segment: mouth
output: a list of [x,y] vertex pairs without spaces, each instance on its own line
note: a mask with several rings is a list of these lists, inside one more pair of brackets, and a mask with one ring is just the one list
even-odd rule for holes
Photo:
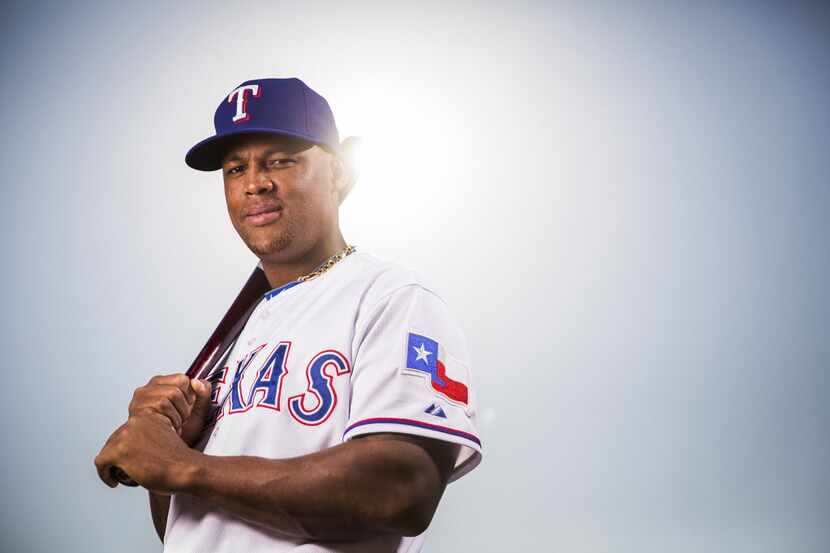
[[282,215],[282,207],[276,206],[263,206],[251,208],[247,211],[244,218],[246,222],[254,226],[261,226],[269,224],[279,219]]

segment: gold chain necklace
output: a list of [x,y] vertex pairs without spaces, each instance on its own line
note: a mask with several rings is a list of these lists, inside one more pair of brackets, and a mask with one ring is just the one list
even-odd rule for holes
[[352,245],[347,245],[345,249],[335,254],[329,258],[320,266],[314,271],[297,279],[298,282],[304,282],[319,276],[328,270],[340,261],[355,251],[356,247]]

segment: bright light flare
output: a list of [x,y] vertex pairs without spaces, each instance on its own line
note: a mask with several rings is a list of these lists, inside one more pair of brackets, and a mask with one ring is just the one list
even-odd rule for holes
[[469,167],[468,157],[473,137],[464,135],[468,131],[444,95],[429,91],[410,83],[401,83],[391,88],[387,82],[383,87],[366,87],[363,95],[338,98],[337,117],[344,136],[354,135],[360,139],[352,154],[358,177],[354,192],[354,201],[347,201],[345,207],[350,213],[343,219],[358,226],[348,230],[362,234],[370,230],[358,228],[364,224],[372,227],[372,242],[378,244],[377,224],[385,225],[384,236],[380,239],[391,244],[412,239],[412,228],[416,228],[422,239],[440,239],[438,225],[444,234],[454,231],[447,224],[459,225],[464,223],[452,215],[460,210],[462,199],[465,167]]

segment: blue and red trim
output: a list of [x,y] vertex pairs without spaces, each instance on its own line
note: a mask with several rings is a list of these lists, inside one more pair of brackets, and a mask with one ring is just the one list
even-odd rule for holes
[[276,296],[282,292],[295,286],[301,283],[303,281],[295,280],[296,281],[291,281],[283,285],[273,289],[265,293],[264,296],[265,300],[269,300]]
[[371,424],[394,424],[412,426],[440,432],[466,439],[476,444],[481,448],[481,442],[475,435],[459,430],[439,425],[433,424],[411,419],[397,418],[369,418],[354,423],[345,430],[344,435],[356,428]]

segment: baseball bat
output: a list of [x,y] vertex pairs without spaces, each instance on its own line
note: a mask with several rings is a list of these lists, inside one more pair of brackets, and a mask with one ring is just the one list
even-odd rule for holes
[[[189,378],[205,378],[233,345],[254,308],[265,293],[271,289],[263,270],[257,265],[222,319],[192,363],[186,373]],[[111,466],[110,475],[117,481],[126,486],[135,487],[139,485],[117,466]]]

